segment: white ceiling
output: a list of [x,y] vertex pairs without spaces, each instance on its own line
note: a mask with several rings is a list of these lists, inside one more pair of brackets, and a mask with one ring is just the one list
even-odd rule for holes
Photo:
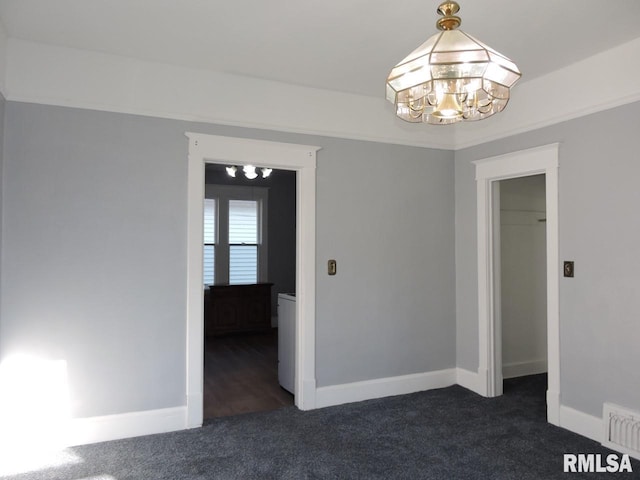
[[[385,78],[390,68],[435,32],[437,0],[232,0],[0,0],[0,16],[9,37],[174,64],[279,81],[301,85],[373,96],[383,96]],[[524,82],[636,38],[640,37],[640,0],[536,0],[461,0],[462,29],[513,59],[523,72]]]

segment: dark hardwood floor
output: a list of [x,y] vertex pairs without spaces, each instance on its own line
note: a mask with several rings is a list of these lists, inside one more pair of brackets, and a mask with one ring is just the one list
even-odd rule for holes
[[216,337],[210,337],[205,340],[204,419],[252,412],[273,410],[288,405],[293,405],[293,396],[279,386],[277,372],[277,328],[266,333],[231,335]]

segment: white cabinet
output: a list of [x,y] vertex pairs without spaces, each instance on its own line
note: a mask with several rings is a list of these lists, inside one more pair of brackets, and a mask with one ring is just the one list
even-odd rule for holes
[[280,385],[289,392],[294,393],[295,377],[295,341],[296,311],[296,299],[295,294],[278,294],[278,377]]

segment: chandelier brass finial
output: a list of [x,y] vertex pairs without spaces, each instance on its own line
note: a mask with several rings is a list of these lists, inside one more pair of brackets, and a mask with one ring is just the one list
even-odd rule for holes
[[454,15],[461,9],[458,3],[454,1],[450,1],[446,2],[442,2],[436,12],[444,17],[437,20],[436,25],[439,30],[446,31],[454,30],[460,26],[461,22],[461,18]]

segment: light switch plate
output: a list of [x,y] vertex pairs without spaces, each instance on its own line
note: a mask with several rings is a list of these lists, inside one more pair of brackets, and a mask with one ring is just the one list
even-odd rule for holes
[[337,271],[337,261],[332,259],[328,261],[328,275],[336,275]]
[[568,277],[573,278],[574,276],[574,262],[572,261],[564,261],[563,271],[564,273],[564,277]]

